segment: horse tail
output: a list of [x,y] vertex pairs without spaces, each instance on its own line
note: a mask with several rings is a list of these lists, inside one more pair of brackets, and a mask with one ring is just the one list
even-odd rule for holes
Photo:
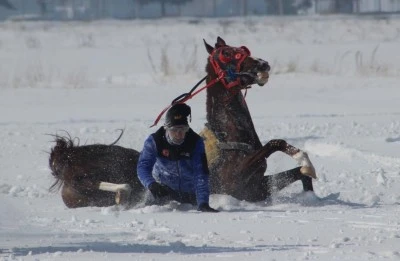
[[49,160],[49,166],[52,174],[56,179],[49,189],[51,191],[58,191],[62,186],[64,184],[65,178],[64,172],[68,169],[69,162],[68,158],[69,158],[70,151],[74,146],[73,142],[71,138],[61,137],[55,134],[55,141],[56,145],[51,149]]
[[124,133],[124,129],[117,129],[121,132],[118,138],[113,142],[108,146],[112,146],[118,143],[118,142],[121,138]]
[[[79,138],[72,139],[68,132],[66,136],[52,135],[55,139],[55,146],[51,150],[49,160],[49,166],[52,174],[56,179],[54,183],[50,186],[49,190],[53,192],[58,191],[63,185],[65,181],[70,181],[76,178],[77,173],[79,174],[78,170],[82,171],[82,168],[87,167],[82,161],[93,164],[96,160],[92,158],[97,157],[96,150],[98,153],[99,149],[95,146],[105,147],[99,150],[105,152],[107,147],[112,147],[120,140],[123,135],[124,131],[123,129],[119,129],[121,132],[115,141],[108,145],[90,145],[91,150],[88,146],[79,146]],[[94,154],[92,156],[88,158],[88,154]],[[73,143],[77,140],[76,144]]]

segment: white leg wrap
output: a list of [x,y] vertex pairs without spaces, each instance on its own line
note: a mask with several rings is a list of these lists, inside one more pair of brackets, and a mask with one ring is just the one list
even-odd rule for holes
[[293,156],[293,157],[298,163],[301,167],[300,172],[304,175],[309,176],[315,179],[317,178],[316,175],[315,169],[308,156],[306,152],[300,151],[294,155]]
[[119,184],[104,182],[100,182],[99,189],[100,190],[112,192],[116,192],[120,190],[123,190],[129,192],[132,190],[130,185],[128,184]]

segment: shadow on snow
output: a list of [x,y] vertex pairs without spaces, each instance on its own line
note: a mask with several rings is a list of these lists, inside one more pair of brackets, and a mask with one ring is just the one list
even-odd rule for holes
[[176,243],[172,242],[168,245],[131,244],[104,242],[80,242],[69,245],[29,247],[6,249],[0,249],[0,256],[12,254],[15,256],[22,256],[44,254],[48,253],[53,254],[60,252],[78,252],[121,253],[119,254],[128,253],[153,253],[164,254],[174,252],[184,254],[206,254],[223,253],[246,252],[264,251],[268,249],[272,251],[284,251],[292,249],[297,249],[311,246],[309,245],[262,245],[251,247],[231,247],[205,246],[187,246],[183,243],[179,242]]

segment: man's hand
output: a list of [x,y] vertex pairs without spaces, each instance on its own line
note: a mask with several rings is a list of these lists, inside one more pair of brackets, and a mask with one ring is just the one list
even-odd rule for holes
[[153,182],[153,183],[148,186],[150,187],[148,187],[153,196],[156,198],[164,197],[169,195],[171,190],[168,186],[164,185],[161,184],[157,182]]
[[199,205],[198,210],[198,211],[205,212],[211,212],[215,213],[219,212],[219,211],[210,207],[208,203],[203,203]]

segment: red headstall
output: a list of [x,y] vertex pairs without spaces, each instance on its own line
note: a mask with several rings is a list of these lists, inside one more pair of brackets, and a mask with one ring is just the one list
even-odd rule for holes
[[240,85],[240,77],[236,74],[239,73],[241,64],[251,54],[248,48],[244,46],[239,47],[232,47],[227,45],[214,49],[213,51],[209,56],[209,60],[215,72],[218,76],[226,89],[229,89],[235,86]]

